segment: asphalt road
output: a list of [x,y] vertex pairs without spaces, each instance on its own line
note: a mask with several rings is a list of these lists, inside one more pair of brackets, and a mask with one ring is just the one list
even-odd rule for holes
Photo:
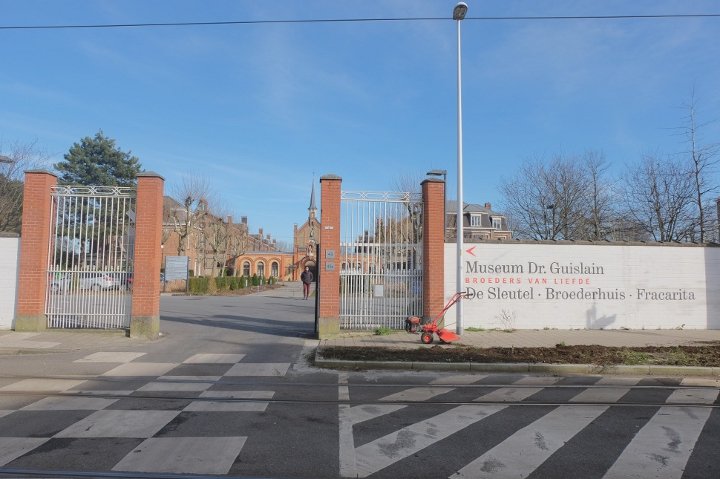
[[162,297],[162,339],[155,341],[115,341],[32,355],[0,356],[0,477],[180,477],[212,477],[334,478],[341,477],[407,478],[467,477],[720,478],[720,392],[715,381],[693,378],[498,375],[418,372],[318,370],[308,365],[304,357],[313,350],[313,302],[303,300],[299,289],[293,287],[250,296],[209,298]]

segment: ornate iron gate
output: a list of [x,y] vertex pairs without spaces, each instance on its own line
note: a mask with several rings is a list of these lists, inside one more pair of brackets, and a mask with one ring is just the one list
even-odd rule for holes
[[381,327],[401,330],[408,315],[422,315],[422,203],[419,194],[399,193],[342,192],[341,201],[340,285],[340,326],[344,329],[373,329]]
[[48,279],[46,310],[49,328],[78,328],[115,329],[130,328],[136,190],[132,188],[96,186],[57,186],[52,190],[51,238],[49,246]]

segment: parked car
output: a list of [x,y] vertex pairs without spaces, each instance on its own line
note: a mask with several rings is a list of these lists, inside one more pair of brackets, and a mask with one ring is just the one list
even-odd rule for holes
[[49,282],[49,287],[52,292],[68,292],[74,289],[98,291],[103,290],[118,289],[123,285],[122,278],[115,273],[93,272],[82,271],[75,273],[68,273],[51,278]]
[[[133,284],[133,273],[126,273],[125,287],[129,290],[132,290]],[[163,272],[160,273],[160,276],[161,288],[165,281],[165,277]]]
[[71,282],[68,276],[59,275],[55,275],[49,279],[49,289],[54,293],[65,292],[70,289]]

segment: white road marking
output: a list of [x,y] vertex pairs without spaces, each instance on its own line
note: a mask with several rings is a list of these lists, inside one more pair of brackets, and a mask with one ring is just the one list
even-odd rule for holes
[[366,404],[347,408],[345,413],[350,420],[352,425],[353,425],[385,415],[386,415],[406,407],[405,405],[386,404]]
[[36,448],[49,440],[49,438],[29,438],[7,437],[0,437],[0,466],[3,466],[17,458]]
[[396,402],[417,402],[426,401],[435,397],[449,392],[454,390],[454,388],[430,387],[417,387],[408,389],[389,395],[381,399],[381,401]]
[[215,398],[230,399],[271,399],[274,395],[274,391],[264,391],[254,390],[250,391],[238,390],[229,391],[217,390],[212,390],[210,391],[205,391],[200,394],[200,398],[207,398],[211,399]]
[[616,403],[632,389],[629,388],[601,387],[603,388],[590,388],[586,389],[569,400],[570,402],[585,403]]
[[133,377],[156,376],[162,376],[179,365],[176,363],[149,363],[140,362],[136,363],[128,363],[122,364],[102,374],[102,376],[121,377]]
[[505,405],[463,405],[455,408],[423,421],[419,422],[364,445],[355,450],[356,460],[356,471],[358,477],[366,477],[435,443],[505,408]]
[[46,391],[51,392],[62,392],[74,387],[76,387],[85,382],[85,380],[77,380],[55,379],[40,378],[36,379],[25,379],[12,383],[0,388],[0,391],[5,392],[42,392]]
[[53,437],[83,438],[114,437],[147,438],[153,436],[178,415],[181,411],[153,411],[131,410],[104,410],[98,411],[68,427]]
[[76,363],[90,362],[107,363],[128,363],[146,354],[141,352],[97,352],[74,361]]
[[487,375],[452,375],[450,376],[443,376],[434,380],[430,382],[430,384],[445,385],[463,385],[472,384],[483,379],[487,377]]
[[509,402],[522,401],[528,397],[541,391],[544,388],[534,388],[530,387],[526,388],[500,388],[473,400],[477,402]]
[[458,471],[450,478],[471,478],[475,479],[486,478],[524,478],[530,474],[569,440],[606,410],[609,406],[579,406],[560,406],[536,421],[517,432]]
[[595,383],[595,385],[623,386],[632,386],[637,384],[643,379],[636,377],[628,377],[608,376],[604,376]]
[[228,474],[232,465],[244,446],[247,437],[163,437],[159,438],[150,438],[144,441],[113,467],[112,471],[127,471],[157,473],[201,474],[212,474],[223,475]]
[[657,478],[681,478],[686,464],[697,440],[712,410],[708,408],[678,407],[662,407],[645,425],[636,435],[604,476],[603,479],[642,479],[650,477]]
[[257,377],[262,376],[285,376],[290,366],[290,363],[237,363],[232,366],[225,376],[253,376]]
[[142,392],[161,392],[165,391],[186,392],[191,392],[204,391],[213,386],[215,384],[211,382],[165,382],[153,381],[155,382],[150,382],[139,388],[137,391]]
[[196,354],[186,359],[182,364],[233,364],[242,360],[247,355],[243,354],[220,354],[202,353],[200,354]]
[[689,403],[712,404],[717,400],[720,390],[715,389],[695,388],[687,388],[683,389],[677,389],[667,398],[666,403]]
[[349,397],[348,374],[342,372],[338,374],[338,401],[349,401],[350,395]]
[[261,401],[245,402],[213,401],[193,401],[183,409],[183,411],[204,412],[264,412],[270,403]]
[[353,429],[353,420],[350,411],[350,406],[341,404],[339,407],[339,461],[340,477],[358,478],[357,473],[355,451]]
[[687,377],[682,380],[680,384],[683,386],[701,386],[720,387],[720,379],[714,378]]
[[21,409],[26,410],[62,410],[66,411],[75,410],[90,410],[95,411],[104,409],[117,401],[117,399],[111,399],[88,397],[46,397]]
[[532,385],[543,386],[552,385],[558,382],[561,378],[557,377],[547,376],[526,376],[514,382],[513,384],[522,385]]

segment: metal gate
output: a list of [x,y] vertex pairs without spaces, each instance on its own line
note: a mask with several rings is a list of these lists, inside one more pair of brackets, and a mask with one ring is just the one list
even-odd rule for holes
[[422,315],[422,204],[420,194],[402,193],[342,192],[341,198],[340,281],[340,327],[344,329],[373,329],[381,327],[401,330],[408,315]]
[[55,186],[52,191],[51,236],[49,247],[48,282],[45,313],[48,319],[48,328],[73,328],[118,329],[130,327],[136,189],[126,187],[88,186]]

